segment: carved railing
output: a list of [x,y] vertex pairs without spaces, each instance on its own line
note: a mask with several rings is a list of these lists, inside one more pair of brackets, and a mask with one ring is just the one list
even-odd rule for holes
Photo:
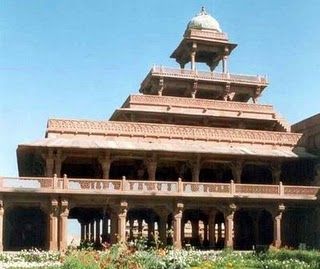
[[142,83],[142,88],[145,83],[147,78],[151,75],[152,76],[171,77],[175,78],[196,79],[206,80],[213,81],[211,80],[233,83],[247,83],[257,85],[255,84],[266,86],[268,83],[266,76],[257,76],[249,75],[235,74],[215,72],[210,72],[194,70],[182,69],[173,68],[158,66],[154,66],[147,77]]
[[276,195],[280,193],[280,186],[278,185],[271,185],[253,184],[235,184],[235,194],[254,194],[256,193],[261,194],[265,194]]
[[258,199],[260,198],[271,199],[288,199],[317,200],[320,187],[312,186],[288,186],[280,184],[276,185],[250,184],[236,184],[232,181],[229,183],[211,183],[195,182],[169,181],[152,181],[126,180],[124,177],[122,180],[112,179],[91,179],[59,178],[55,177],[51,178],[37,177],[0,177],[0,192],[8,193],[34,192],[78,194],[83,192],[88,194],[129,195],[158,195],[186,197],[194,196],[195,197],[214,197],[229,198],[238,197]]
[[198,183],[192,182],[185,182],[187,183],[183,183],[183,191],[184,193],[197,194],[201,193],[208,194],[229,194],[230,192],[230,184],[216,183],[204,183],[196,182]]
[[160,138],[190,140],[213,141],[222,142],[220,141],[229,142],[277,145],[296,146],[302,135],[301,134],[280,132],[262,131],[241,129],[219,128],[209,127],[187,126],[182,125],[176,126],[167,124],[163,124],[128,122],[106,121],[67,120],[49,119],[47,127],[47,135],[50,133],[71,133],[76,134],[80,133],[92,135],[112,136],[116,137],[121,136],[128,137],[151,138],[155,139]]

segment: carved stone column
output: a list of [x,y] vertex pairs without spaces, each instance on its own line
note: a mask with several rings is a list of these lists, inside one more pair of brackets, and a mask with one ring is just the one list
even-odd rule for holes
[[253,103],[257,103],[258,99],[261,95],[261,88],[262,87],[258,86],[257,87],[253,92],[252,97]]
[[101,243],[100,236],[100,220],[98,217],[95,221],[96,225],[95,234],[95,242],[99,245]]
[[55,174],[59,177],[61,177],[61,169],[63,161],[65,160],[67,156],[64,154],[63,154],[61,150],[57,150],[57,151],[54,155],[54,174]]
[[164,208],[162,208],[156,211],[159,217],[158,228],[159,238],[161,242],[162,242],[164,246],[167,244],[167,232],[166,227],[168,215],[168,211]]
[[174,247],[177,249],[181,249],[182,247],[181,233],[182,223],[183,209],[184,205],[181,203],[177,203],[173,216],[174,220],[173,226],[174,234],[174,239],[173,237],[174,243]]
[[117,242],[118,240],[118,217],[116,213],[116,212],[111,211],[113,212],[110,213],[111,221],[111,242],[112,244]]
[[65,251],[67,248],[67,226],[68,218],[69,214],[68,201],[64,199],[62,199],[60,205],[59,225],[59,250],[61,251]]
[[198,155],[194,161],[190,161],[189,163],[192,169],[192,181],[195,182],[199,182],[199,178],[201,166],[200,161],[200,156]]
[[193,85],[191,91],[191,97],[194,98],[195,98],[198,90],[198,83],[196,79],[193,83]]
[[226,216],[225,217],[226,221],[225,226],[225,246],[231,248],[233,248],[234,240],[233,236],[234,226],[234,214],[236,210],[236,205],[231,203],[225,212]]
[[194,239],[198,239],[199,237],[199,221],[197,220],[193,220],[191,221],[192,229],[192,238]]
[[54,159],[51,157],[52,158],[48,157],[47,157],[45,161],[46,161],[46,177],[53,177],[54,163]]
[[154,224],[154,220],[153,216],[150,216],[150,220],[148,222],[148,239],[151,240],[154,238],[155,228]]
[[53,177],[54,173],[54,161],[53,150],[49,148],[47,152],[43,152],[41,155],[46,164],[45,176],[48,177]]
[[80,223],[81,241],[84,241],[85,239],[85,232],[86,234],[85,228],[85,224],[81,221]]
[[105,155],[98,158],[98,160],[101,166],[103,173],[103,178],[105,179],[109,179],[110,170],[111,162],[112,164],[112,159],[110,155],[111,154],[105,154]]
[[156,175],[157,163],[156,156],[152,156],[152,157],[145,160],[145,164],[147,168],[148,173],[148,177],[150,181],[155,181],[156,179]]
[[230,167],[232,171],[233,178],[235,183],[241,183],[241,177],[243,165],[243,161],[235,161],[230,164]]
[[191,55],[190,53],[191,63],[191,70],[195,70],[196,69],[195,64],[196,53],[197,45],[196,43],[193,43],[192,48]]
[[274,184],[279,184],[281,180],[280,175],[281,177],[281,164],[277,162],[273,162],[275,163],[271,163],[271,167],[270,167],[272,175],[273,183]]
[[280,204],[277,210],[273,213],[274,221],[274,245],[276,248],[280,248],[281,246],[282,241],[281,238],[281,222],[283,213],[285,209],[285,206],[282,204]]
[[143,222],[142,224],[143,220],[142,219],[138,219],[138,232],[140,237],[142,235],[143,225],[142,226]]
[[133,239],[134,235],[133,232],[134,224],[134,220],[133,219],[129,219],[130,230],[129,231],[129,239]]
[[108,218],[105,210],[104,210],[102,222],[102,242],[107,242],[108,236]]
[[51,202],[49,214],[49,250],[53,251],[57,251],[58,249],[58,226],[59,208],[59,204],[57,200],[56,199],[52,199]]
[[223,56],[222,63],[222,72],[226,74],[228,71],[228,64],[227,59],[228,61],[228,56],[224,55],[226,56]]
[[209,245],[211,248],[215,247],[215,241],[216,243],[215,236],[215,224],[216,210],[212,209],[209,214]]
[[162,77],[160,77],[158,85],[157,84],[156,89],[157,91],[159,96],[162,96],[162,93],[164,89],[164,78]]
[[127,209],[128,205],[127,202],[123,201],[120,204],[120,206],[118,212],[118,230],[119,242],[125,242],[126,240],[126,225]]
[[93,243],[95,240],[95,222],[93,218],[90,224],[90,241]]
[[0,251],[3,251],[3,241],[4,235],[3,230],[4,214],[4,207],[2,198],[1,197],[0,204]]

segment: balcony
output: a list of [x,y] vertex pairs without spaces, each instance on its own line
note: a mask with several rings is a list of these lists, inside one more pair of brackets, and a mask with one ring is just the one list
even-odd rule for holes
[[59,178],[55,177],[51,178],[37,177],[0,177],[0,193],[13,194],[29,193],[81,195],[101,195],[133,197],[138,196],[176,197],[185,198],[191,197],[196,198],[236,198],[240,199],[299,200],[317,200],[320,187],[314,186],[290,186],[281,184],[277,185],[236,184],[232,181],[229,183],[210,183],[173,181],[152,181],[126,180],[124,177],[122,180],[104,179],[91,179]]
[[149,73],[145,79],[141,84],[140,92],[143,92],[143,89],[146,88],[149,81],[151,77],[158,77],[173,78],[182,79],[207,81],[218,82],[239,84],[252,85],[258,85],[265,88],[268,84],[267,78],[264,76],[259,76],[236,74],[225,73],[215,72],[211,72],[192,70],[172,68],[165,67],[159,66],[154,66]]

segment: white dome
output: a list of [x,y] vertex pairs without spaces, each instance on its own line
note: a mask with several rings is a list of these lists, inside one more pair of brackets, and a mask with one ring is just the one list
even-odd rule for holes
[[222,32],[222,31],[219,24],[217,20],[215,19],[204,10],[203,6],[201,12],[191,19],[187,26],[187,29],[199,29],[210,30],[215,31]]

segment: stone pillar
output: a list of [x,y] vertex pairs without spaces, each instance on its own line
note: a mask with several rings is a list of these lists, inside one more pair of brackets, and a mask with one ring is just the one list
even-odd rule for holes
[[105,210],[103,214],[102,225],[102,242],[107,242],[108,236],[108,220]]
[[135,220],[131,219],[129,221],[130,228],[129,237],[131,239],[133,239],[134,236],[133,231],[134,225],[134,221]]
[[253,103],[257,103],[258,99],[261,95],[261,87],[259,86],[257,86],[255,90],[253,92],[252,97]]
[[46,177],[53,177],[54,164],[54,160],[52,156],[51,159],[48,155],[45,160],[46,160]]
[[162,242],[164,246],[167,244],[167,232],[166,228],[168,213],[165,209],[162,210],[158,212],[159,217],[158,228],[159,238],[161,242]]
[[156,179],[156,175],[157,163],[156,156],[151,157],[153,158],[149,158],[145,160],[145,165],[147,166],[148,176],[149,180],[151,181],[155,181]]
[[200,168],[201,168],[200,165],[201,167],[200,160],[200,156],[198,155],[195,160],[190,162],[190,164],[192,168],[192,181],[195,182],[199,182]]
[[222,71],[224,74],[228,73],[228,56],[223,56],[222,63]]
[[270,168],[271,170],[273,182],[273,184],[279,184],[281,180],[280,178],[281,174],[281,164],[277,162],[273,162],[275,163],[272,163]]
[[243,161],[235,161],[230,164],[230,167],[232,171],[233,179],[235,183],[241,183],[241,177],[243,165]]
[[111,212],[110,217],[111,215],[111,243],[116,243],[118,239],[118,228],[117,230],[118,224],[118,217],[116,213],[115,212]]
[[194,98],[195,98],[198,90],[198,83],[196,79],[193,83],[193,85],[191,91],[191,97]]
[[174,239],[173,237],[174,243],[174,247],[177,249],[181,249],[182,247],[181,233],[182,223],[183,207],[185,206],[181,203],[177,203],[173,216],[174,220],[173,226],[174,234]]
[[118,212],[118,230],[119,242],[126,242],[126,225],[127,209],[128,205],[127,202],[123,201],[120,204],[120,206]]
[[85,228],[85,224],[82,222],[80,222],[81,236],[81,241],[84,241],[85,239],[85,232],[86,234]]
[[154,239],[155,228],[154,227],[154,220],[153,216],[151,216],[149,221],[148,222],[148,239],[150,240]]
[[207,222],[203,222],[204,228],[203,240],[206,241],[208,240],[208,223]]
[[190,53],[191,65],[191,70],[195,70],[196,69],[195,64],[196,53],[197,45],[196,43],[193,43],[192,48],[191,55]]
[[142,231],[143,227],[142,224],[143,220],[142,219],[138,219],[138,230],[139,236],[142,235]]
[[163,244],[165,247],[167,244],[167,231],[166,227],[167,221],[165,217],[165,219],[161,218],[158,225],[159,234],[159,238],[160,240]]
[[100,236],[100,219],[98,218],[94,221],[96,222],[96,226],[95,233],[96,231],[95,236],[95,242],[99,245],[101,243]]
[[282,204],[280,204],[278,208],[274,213],[274,245],[276,248],[280,248],[281,246],[282,241],[281,240],[281,222],[283,213],[285,209],[285,206]]
[[93,242],[95,241],[95,228],[94,230],[95,223],[94,219],[93,219],[90,224],[90,241]]
[[233,233],[234,231],[234,214],[236,210],[236,205],[234,204],[230,204],[225,213],[226,215],[225,220],[226,218],[225,229],[225,246],[229,248],[233,248],[234,240],[233,241],[234,237]]
[[4,206],[2,198],[0,201],[0,252],[3,251],[3,241],[4,235],[3,230],[4,214]]
[[211,210],[209,214],[209,245],[211,248],[215,247],[215,241],[216,243],[215,236],[215,224],[216,210]]
[[67,247],[67,227],[69,211],[68,205],[68,201],[64,199],[62,199],[60,205],[59,225],[59,250],[62,251],[66,251]]
[[49,214],[49,250],[52,251],[57,251],[58,249],[58,223],[59,209],[59,205],[57,200],[56,199],[52,199],[51,202]]
[[198,239],[199,237],[199,221],[197,220],[193,220],[191,221],[192,229],[192,238],[194,239]]
[[103,179],[109,179],[110,168],[112,161],[110,154],[106,154],[106,155],[99,158],[98,159],[99,162],[101,166],[103,173]]
[[90,230],[89,223],[87,223],[85,224],[86,236],[86,241],[90,241]]

